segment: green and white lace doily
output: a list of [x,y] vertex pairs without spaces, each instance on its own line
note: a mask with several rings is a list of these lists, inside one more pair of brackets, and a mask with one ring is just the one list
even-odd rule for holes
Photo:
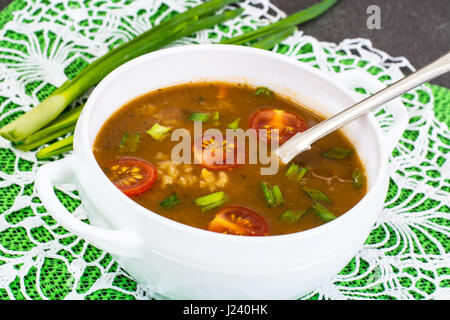
[[[364,246],[342,271],[325,286],[307,295],[304,299],[429,299],[450,298],[450,161],[448,155],[450,148],[450,91],[439,87],[425,85],[404,95],[402,100],[408,109],[410,120],[407,130],[390,159],[390,185],[384,208]],[[0,127],[9,122],[38,103],[54,89],[73,76],[98,56],[158,23],[163,19],[192,5],[198,4],[200,0],[112,0],[108,1],[76,0],[16,0],[0,14]],[[36,160],[34,152],[22,152],[11,147],[10,143],[0,138],[0,299],[146,299],[154,297],[153,293],[134,281],[109,255],[64,229],[53,220],[36,195],[33,185],[35,169],[45,162]],[[413,69],[406,59],[392,57],[372,47],[370,41],[363,39],[346,40],[338,45],[321,42],[299,31],[272,50],[314,66],[326,72],[339,73],[349,69],[361,69],[387,85],[402,77],[402,69]],[[210,43],[279,19],[286,15],[266,0],[246,0],[241,5],[245,10],[245,16],[179,41],[175,45],[190,43]],[[60,186],[56,193],[67,208],[82,219],[86,218],[80,207],[81,200],[73,186]],[[381,109],[377,114],[381,127],[389,126],[390,115]],[[368,92],[363,88],[354,88],[363,95]],[[86,100],[85,96],[73,104]]]

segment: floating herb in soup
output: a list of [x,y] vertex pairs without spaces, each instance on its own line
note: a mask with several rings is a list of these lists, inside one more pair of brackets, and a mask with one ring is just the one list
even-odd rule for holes
[[[268,164],[250,163],[248,145],[243,157],[238,155],[236,141],[225,136],[226,129],[232,132],[245,131],[253,132],[258,143],[283,143],[296,134],[320,122],[321,118],[303,106],[293,102],[264,87],[257,88],[244,84],[235,84],[220,82],[199,82],[184,84],[156,90],[132,100],[114,113],[105,123],[96,137],[93,149],[96,160],[107,176],[120,190],[142,206],[167,218],[195,227],[221,233],[251,236],[279,235],[297,232],[319,226],[332,220],[348,211],[363,197],[367,189],[364,170],[355,148],[341,132],[337,131],[316,142],[310,150],[299,155],[287,166],[280,166],[275,174],[262,175],[260,169]],[[205,134],[193,139],[184,153],[188,153],[191,162],[180,163],[171,158],[180,141],[172,136],[181,128],[183,133],[194,137],[195,126],[200,122],[203,130],[216,129],[224,133],[224,139],[219,141],[217,136]]]

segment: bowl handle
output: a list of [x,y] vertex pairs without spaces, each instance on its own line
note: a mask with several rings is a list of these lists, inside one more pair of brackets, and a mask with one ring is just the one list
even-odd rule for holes
[[[408,124],[409,120],[408,112],[403,104],[399,97],[382,106],[393,115],[392,124],[385,133],[386,138],[384,146],[385,150],[389,156],[402,136]],[[342,84],[348,88],[363,87],[373,93],[380,91],[386,87],[383,83],[375,79],[362,71],[353,69],[354,70],[348,70],[335,76],[338,82]],[[352,90],[351,89],[351,94],[357,101],[361,100],[361,96]]]
[[54,219],[64,227],[73,233],[89,241],[100,248],[113,254],[131,257],[136,257],[140,255],[140,250],[142,241],[135,233],[125,230],[110,230],[87,224],[78,219],[65,208],[57,198],[54,192],[53,184],[75,183],[76,181],[74,156],[70,156],[61,160],[45,164],[37,170],[35,184],[38,195],[42,202]]

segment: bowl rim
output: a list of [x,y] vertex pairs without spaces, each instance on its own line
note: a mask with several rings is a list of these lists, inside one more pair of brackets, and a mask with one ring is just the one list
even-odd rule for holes
[[[320,233],[325,233],[348,221],[353,215],[358,214],[359,208],[376,196],[376,186],[382,184],[387,174],[380,174],[387,171],[387,153],[382,144],[383,134],[373,114],[369,113],[361,117],[369,121],[375,136],[379,151],[377,156],[378,164],[378,170],[371,186],[361,200],[349,210],[330,222],[310,229],[288,234],[265,236],[235,236],[213,232],[181,223],[165,217],[142,206],[124,194],[108,179],[95,159],[89,140],[89,126],[92,112],[95,107],[95,101],[101,98],[104,89],[119,77],[125,77],[128,70],[151,60],[174,54],[181,54],[194,51],[214,51],[237,52],[262,56],[292,65],[297,68],[302,68],[320,78],[342,92],[353,101],[356,101],[348,88],[334,80],[332,76],[305,63],[274,52],[250,47],[215,44],[199,44],[195,45],[187,45],[163,49],[140,56],[118,67],[104,78],[95,88],[90,95],[82,111],[74,133],[74,151],[73,156],[78,160],[75,165],[82,160],[88,161],[85,165],[90,165],[93,170],[89,173],[97,175],[91,178],[100,179],[104,188],[105,193],[111,194],[111,198],[116,198],[120,201],[125,201],[132,211],[138,212],[147,221],[156,222],[165,227],[170,228],[188,235],[217,241],[255,243],[263,244],[269,242],[298,240],[310,237]],[[76,175],[84,169],[80,164],[78,170],[74,170]],[[108,221],[107,214],[100,212],[101,216]]]

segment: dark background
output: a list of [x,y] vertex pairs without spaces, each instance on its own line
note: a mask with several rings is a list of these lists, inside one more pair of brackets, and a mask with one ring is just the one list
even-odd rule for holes
[[[299,28],[307,34],[311,35],[322,41],[338,43],[347,38],[366,38],[371,40],[375,48],[385,51],[392,56],[403,56],[409,59],[414,67],[419,68],[437,58],[450,50],[450,0],[341,0],[337,5],[324,15],[313,21],[306,23]],[[289,14],[300,10],[318,2],[318,0],[271,0],[275,5]],[[369,16],[366,12],[368,6],[373,4],[378,5],[381,10],[381,30],[369,30],[366,25],[366,21]],[[447,74],[431,82],[450,87],[450,75]],[[4,8],[12,0],[0,0],[0,9]]]

